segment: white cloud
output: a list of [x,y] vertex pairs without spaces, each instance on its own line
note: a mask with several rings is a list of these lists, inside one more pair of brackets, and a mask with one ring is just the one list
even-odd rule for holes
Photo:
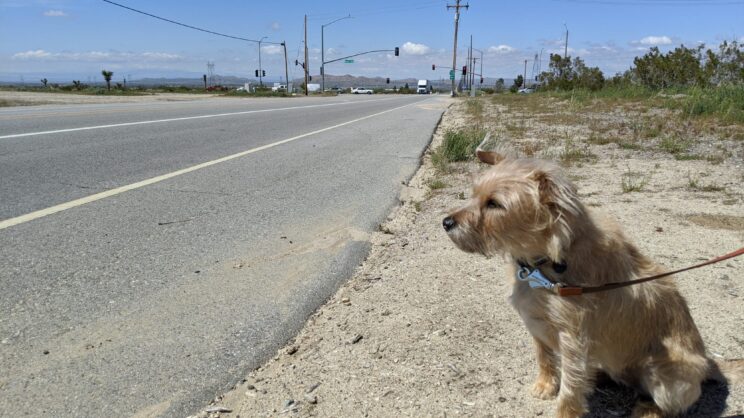
[[643,45],[652,46],[664,45],[668,45],[672,44],[672,39],[667,36],[648,36],[643,38],[636,43]]
[[491,46],[488,48],[488,52],[495,53],[509,53],[515,51],[515,48],[508,45],[502,45],[504,44],[496,46]]
[[43,50],[28,50],[30,51],[21,52],[17,53],[12,56],[12,59],[20,59],[24,60],[37,59],[42,59],[51,56],[50,53]]
[[412,55],[424,55],[428,54],[431,50],[431,48],[423,44],[419,44],[415,43],[409,41],[403,44],[401,49],[405,54]]
[[75,52],[50,52],[41,49],[15,53],[11,58],[14,60],[33,61],[40,61],[105,62],[167,62],[178,61],[183,59],[182,55],[162,52],[143,52],[139,53],[127,52],[113,52],[97,51]]
[[145,52],[141,54],[144,58],[155,60],[166,61],[177,60],[183,58],[177,54],[166,53],[160,52]]
[[273,22],[271,25],[271,29],[274,31],[279,31],[281,28],[281,26],[279,22]]
[[283,47],[280,45],[267,45],[261,47],[262,53],[264,53],[268,55],[272,55],[283,54]]
[[59,10],[48,10],[43,13],[44,16],[51,17],[65,17],[69,16],[68,14],[63,11]]

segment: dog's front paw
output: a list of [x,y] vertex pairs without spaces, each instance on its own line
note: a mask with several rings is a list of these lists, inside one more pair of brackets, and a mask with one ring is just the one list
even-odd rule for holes
[[532,387],[531,392],[532,396],[544,400],[552,399],[556,397],[559,389],[558,385],[554,379],[546,378],[539,377]]

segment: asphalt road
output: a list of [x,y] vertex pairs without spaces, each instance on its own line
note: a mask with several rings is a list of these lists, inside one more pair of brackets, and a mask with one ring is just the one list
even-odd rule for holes
[[60,106],[0,109],[0,348],[0,415],[28,416],[185,416],[193,413],[268,358],[301,327],[308,316],[347,278],[368,252],[367,234],[375,229],[396,202],[401,183],[412,175],[448,100],[415,96],[341,96],[333,98],[297,99],[210,99],[190,102]]

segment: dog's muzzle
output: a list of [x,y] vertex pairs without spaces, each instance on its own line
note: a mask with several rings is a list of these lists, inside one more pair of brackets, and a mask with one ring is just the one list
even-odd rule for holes
[[449,231],[456,226],[456,222],[453,217],[447,216],[449,217],[444,218],[442,223],[445,230]]

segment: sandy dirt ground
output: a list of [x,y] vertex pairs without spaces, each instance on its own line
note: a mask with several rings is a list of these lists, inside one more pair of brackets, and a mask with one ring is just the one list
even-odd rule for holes
[[26,106],[50,104],[93,104],[116,103],[132,103],[166,101],[186,101],[217,97],[219,95],[204,94],[155,93],[157,94],[135,96],[103,96],[59,93],[7,91],[0,90],[0,103],[4,106]]
[[[353,277],[310,319],[302,332],[262,367],[250,373],[232,392],[221,394],[198,416],[251,417],[299,416],[304,417],[448,417],[453,416],[504,417],[553,416],[556,402],[533,399],[528,392],[537,371],[531,338],[508,301],[512,279],[505,274],[505,260],[466,254],[455,248],[441,228],[442,217],[469,196],[471,177],[486,167],[475,162],[457,163],[448,175],[434,170],[429,150],[419,171],[403,190],[401,204],[371,238],[372,251]],[[496,134],[511,138],[513,144],[537,156],[563,159],[586,204],[616,217],[641,250],[669,268],[683,267],[741,247],[744,242],[744,141],[723,139],[714,134],[702,135],[690,148],[715,158],[679,160],[663,149],[629,147],[593,139],[585,124],[607,123],[607,135],[623,135],[625,122],[638,116],[631,110],[587,113],[586,123],[561,124],[556,112],[533,115],[517,127],[509,126],[524,115],[520,110],[486,101],[480,123]],[[678,276],[677,283],[688,302],[712,358],[744,358],[744,307],[744,256]],[[744,415],[744,388],[705,383],[703,397],[686,416],[690,417]],[[592,417],[627,417],[636,399],[633,390],[608,383],[600,384],[590,400]],[[444,116],[430,146],[436,150],[445,132],[474,122],[466,101],[456,100]],[[638,111],[650,119],[667,118],[667,111]],[[578,145],[585,154],[568,152]]]

